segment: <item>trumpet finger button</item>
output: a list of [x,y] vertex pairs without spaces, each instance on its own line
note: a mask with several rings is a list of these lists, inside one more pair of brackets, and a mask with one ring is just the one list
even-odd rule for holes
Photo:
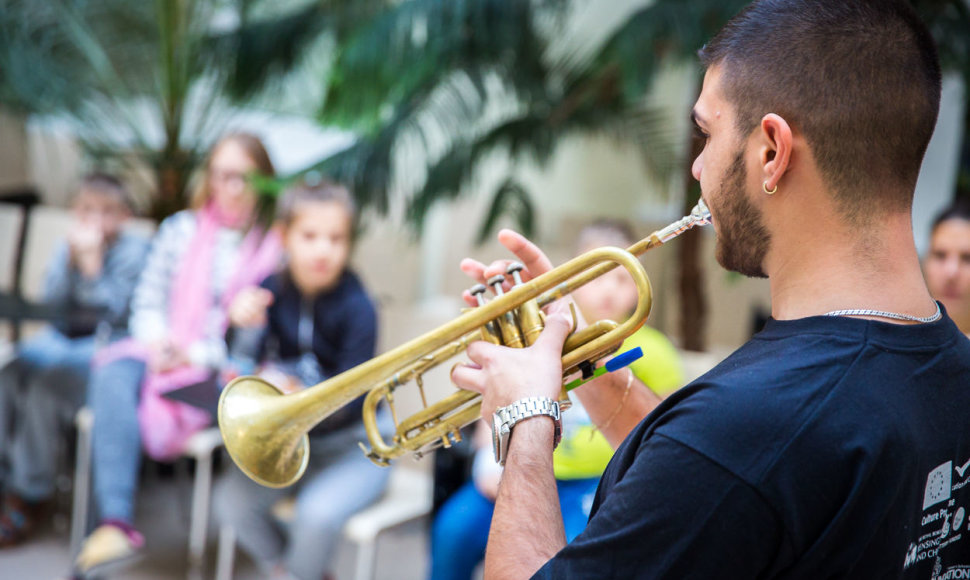
[[503,294],[503,284],[505,280],[504,275],[499,274],[487,280],[488,285],[492,287],[496,295],[500,295]]
[[523,264],[516,262],[512,262],[507,269],[507,273],[512,276],[516,286],[522,285],[522,279],[520,273],[524,268]]
[[475,284],[469,291],[472,296],[476,299],[479,306],[481,306],[485,304],[484,294],[487,290],[486,286],[482,284]]

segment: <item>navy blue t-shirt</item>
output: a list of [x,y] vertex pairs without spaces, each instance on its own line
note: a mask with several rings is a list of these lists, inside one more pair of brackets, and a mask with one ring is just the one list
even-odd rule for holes
[[[371,359],[375,353],[377,337],[377,317],[375,307],[357,276],[347,269],[333,288],[312,298],[303,297],[285,272],[270,276],[260,285],[274,294],[274,300],[267,312],[268,326],[262,339],[257,360],[265,360],[282,365],[289,373],[300,377],[309,386],[332,377]],[[309,434],[320,435],[358,423],[361,419],[363,395],[321,422]],[[308,330],[307,335],[301,338],[301,328]]]
[[763,331],[708,373],[666,400],[637,426],[620,447],[603,476],[587,529],[535,575],[544,578],[773,578],[796,579],[851,578],[970,578],[970,342],[946,316],[935,323],[905,326],[843,317],[813,317],[791,321],[770,320]]

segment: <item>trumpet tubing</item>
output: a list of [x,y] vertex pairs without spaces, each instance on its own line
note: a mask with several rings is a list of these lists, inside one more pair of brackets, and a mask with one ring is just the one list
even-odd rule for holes
[[[490,301],[484,301],[485,286],[471,289],[480,305],[442,326],[321,383],[293,394],[283,395],[276,387],[257,377],[238,377],[225,387],[219,400],[218,421],[228,452],[243,472],[260,484],[280,488],[296,482],[305,470],[308,457],[307,431],[339,409],[365,393],[363,419],[371,448],[363,448],[368,457],[381,466],[409,451],[419,455],[441,445],[448,446],[460,440],[460,429],[480,416],[480,394],[460,390],[430,405],[424,399],[422,374],[463,352],[472,341],[485,340],[513,347],[531,346],[543,329],[541,308],[619,265],[628,270],[638,288],[639,298],[633,315],[624,322],[601,321],[570,335],[564,345],[562,363],[564,377],[586,365],[591,365],[612,352],[644,323],[652,307],[652,293],[649,280],[637,256],[697,225],[709,224],[709,214],[702,203],[688,216],[656,232],[626,250],[609,247],[595,249],[524,283],[515,265],[508,270],[516,284],[507,292],[502,294],[503,275],[489,280],[497,297]],[[385,441],[377,426],[377,410],[383,400],[393,409],[394,391],[414,381],[421,391],[424,408],[400,421],[394,414],[395,432],[390,441]]]

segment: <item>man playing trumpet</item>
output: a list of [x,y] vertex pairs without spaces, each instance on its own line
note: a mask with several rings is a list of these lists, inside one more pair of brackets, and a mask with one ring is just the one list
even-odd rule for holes
[[[970,570],[970,533],[962,533],[970,506],[970,343],[930,296],[922,278],[911,227],[912,193],[939,108],[940,69],[931,37],[905,0],[759,0],[737,15],[700,53],[707,75],[691,116],[706,145],[692,166],[717,231],[717,259],[726,269],[771,280],[772,317],[764,330],[713,370],[660,404],[645,388],[628,390],[625,374],[607,375],[576,391],[617,452],[602,479],[586,531],[566,546],[551,468],[556,418],[551,419],[561,386],[561,347],[571,327],[560,309],[552,312],[538,341],[527,349],[511,349],[479,341],[466,350],[471,363],[452,370],[456,385],[483,393],[483,417],[515,415],[486,555],[486,577],[746,578],[931,577]],[[534,277],[552,268],[548,258],[526,238],[505,230],[498,237]],[[486,265],[466,259],[461,268],[480,282],[505,271],[506,261]]]

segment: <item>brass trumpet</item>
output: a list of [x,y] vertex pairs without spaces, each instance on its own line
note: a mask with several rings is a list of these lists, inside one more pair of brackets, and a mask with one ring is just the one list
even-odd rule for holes
[[649,280],[637,256],[670,240],[695,226],[710,224],[710,214],[702,200],[689,215],[649,235],[626,250],[609,246],[588,252],[523,284],[519,272],[522,266],[512,265],[509,272],[516,284],[506,294],[501,292],[504,275],[488,281],[498,296],[485,303],[483,284],[471,289],[481,304],[446,324],[328,380],[298,392],[285,395],[273,385],[255,376],[238,377],[223,388],[218,407],[218,423],[228,452],[240,469],[256,482],[269,487],[286,487],[299,479],[307,466],[309,445],[307,431],[339,409],[365,393],[363,418],[371,448],[361,445],[368,457],[381,466],[409,451],[420,456],[431,449],[461,441],[460,429],[480,417],[480,394],[460,390],[400,421],[394,416],[396,431],[388,444],[377,427],[377,406],[383,399],[393,408],[394,391],[413,381],[423,390],[421,378],[424,373],[465,350],[472,341],[483,340],[514,347],[529,346],[543,329],[542,308],[619,265],[627,269],[638,287],[639,299],[633,315],[624,322],[599,321],[569,335],[564,346],[562,362],[564,378],[580,370],[589,371],[596,362],[615,351],[626,337],[634,333],[645,321],[651,309],[652,293]]

